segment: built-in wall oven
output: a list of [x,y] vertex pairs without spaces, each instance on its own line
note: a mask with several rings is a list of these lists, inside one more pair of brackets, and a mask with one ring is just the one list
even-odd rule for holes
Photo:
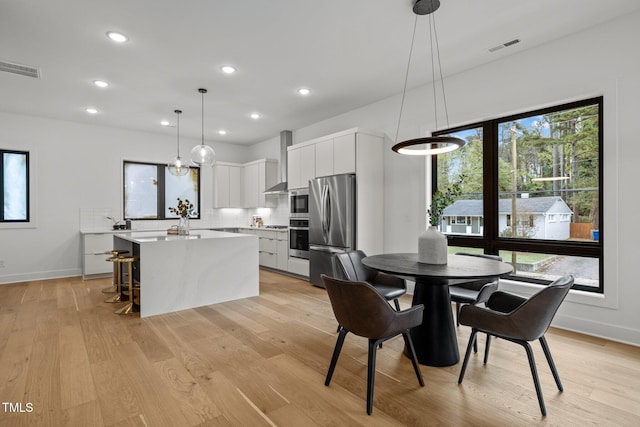
[[290,218],[289,229],[289,256],[304,259],[309,259],[309,218]]
[[290,205],[290,218],[309,218],[309,195],[307,189],[300,189],[298,190],[291,190],[289,193]]

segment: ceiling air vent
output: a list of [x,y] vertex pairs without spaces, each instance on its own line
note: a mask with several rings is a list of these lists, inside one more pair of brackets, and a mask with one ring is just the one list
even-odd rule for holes
[[514,39],[512,40],[497,46],[490,48],[489,47],[489,52],[493,53],[494,52],[504,48],[507,47],[514,45],[520,42],[520,40],[518,39]]
[[39,79],[40,77],[39,69],[34,67],[13,63],[8,62],[0,60],[0,71]]

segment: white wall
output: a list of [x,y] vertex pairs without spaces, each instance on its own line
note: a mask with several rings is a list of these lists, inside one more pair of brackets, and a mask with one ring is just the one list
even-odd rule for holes
[[[640,207],[640,201],[637,197],[637,170],[640,152],[637,102],[640,98],[640,55],[636,54],[640,14],[637,13],[540,47],[534,48],[448,78],[446,82],[449,114],[453,126],[604,94],[604,205],[601,231],[605,254],[605,296],[572,292],[556,317],[554,325],[640,345],[640,311],[636,307],[640,297],[640,287],[634,266],[640,234],[637,227],[624,227],[624,234],[617,224],[633,224]],[[425,161],[394,154],[390,149],[393,141],[387,140],[385,156],[385,252],[415,251],[418,233],[423,227],[425,203]],[[396,96],[295,131],[294,140],[298,142],[357,126],[382,131],[394,139],[401,97]],[[407,93],[399,139],[417,136],[433,129],[433,104],[430,87],[422,87]],[[527,287],[506,283],[505,287],[523,293],[532,292]]]

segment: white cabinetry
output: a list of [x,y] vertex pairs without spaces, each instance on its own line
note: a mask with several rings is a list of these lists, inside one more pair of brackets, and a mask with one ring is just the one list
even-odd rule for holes
[[328,176],[349,173],[356,173],[356,134],[352,133],[317,142],[315,145],[315,173],[316,177]]
[[217,162],[214,166],[214,208],[243,208],[243,196],[241,176],[242,169],[242,165],[230,163]]
[[295,145],[288,148],[288,187],[291,189],[308,187],[308,180],[316,178],[315,164],[316,166],[316,160],[315,145],[302,145],[298,147]]
[[287,267],[288,272],[296,274],[305,277],[309,277],[309,261],[304,259],[297,258],[291,257],[288,261],[288,269]]
[[276,184],[277,176],[277,160],[263,159],[244,164],[242,170],[244,197],[243,207],[249,208],[266,207],[266,198],[263,192],[268,188]]
[[267,207],[267,200],[263,192],[268,188],[276,184],[277,176],[277,161],[270,159],[263,159],[243,164],[216,162],[213,177],[214,181],[213,208],[248,208]]
[[288,231],[282,231],[259,229],[245,229],[241,228],[239,231],[245,234],[252,234],[258,236],[259,240],[259,262],[260,266],[287,271],[288,269]]
[[[309,179],[318,177],[349,173],[355,173],[357,186],[357,239],[356,248],[372,254],[383,252],[383,202],[384,166],[383,162],[384,134],[359,128],[355,128],[296,144],[288,148],[289,162],[289,188],[307,188]],[[298,263],[295,268],[303,266]],[[313,158],[313,164],[308,163]]]
[[107,233],[97,233],[95,234],[82,234],[83,246],[83,278],[87,278],[87,276],[102,275],[100,276],[112,274],[113,270],[113,265],[105,260],[111,256],[104,253],[113,249],[113,234]]
[[277,268],[281,270],[288,271],[288,252],[289,248],[288,239],[288,231],[278,231],[277,234]]

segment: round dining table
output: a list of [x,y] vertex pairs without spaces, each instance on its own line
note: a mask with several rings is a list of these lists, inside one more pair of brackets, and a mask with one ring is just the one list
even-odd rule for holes
[[455,279],[479,279],[504,276],[512,272],[512,265],[503,262],[479,257],[449,254],[447,264],[428,264],[418,262],[418,253],[395,253],[369,256],[362,259],[362,263],[367,267],[392,275],[415,281],[415,286],[412,305],[424,304],[423,324],[410,330],[419,363],[438,367],[455,365],[460,359],[448,285]]

